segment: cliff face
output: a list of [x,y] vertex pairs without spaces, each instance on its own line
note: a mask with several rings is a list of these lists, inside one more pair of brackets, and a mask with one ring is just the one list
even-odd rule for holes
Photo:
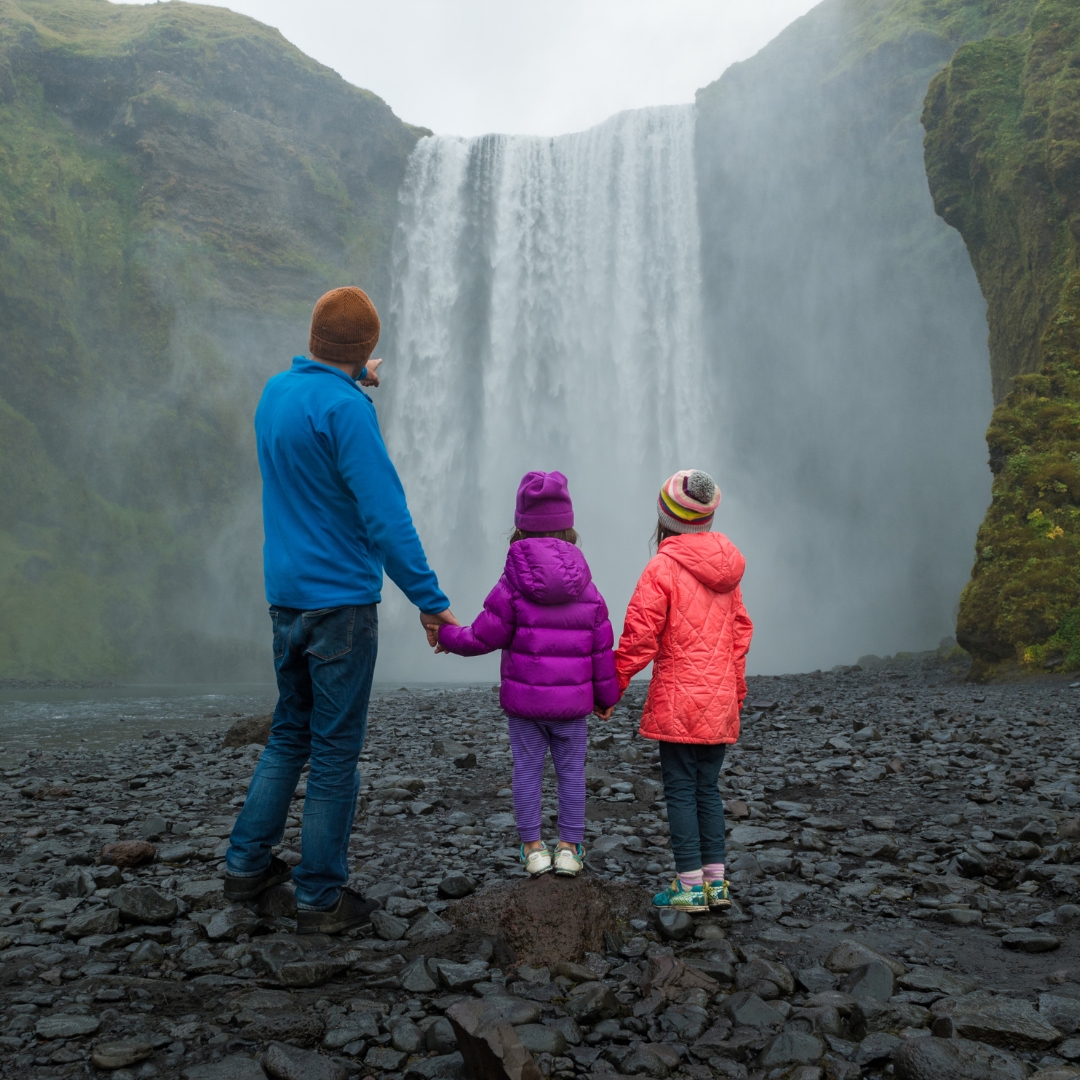
[[698,180],[709,341],[715,368],[727,374],[727,399],[740,404],[723,418],[738,456],[723,465],[740,479],[739,500],[752,510],[738,532],[753,551],[772,549],[774,564],[792,569],[777,595],[754,596],[754,614],[772,627],[791,627],[784,654],[797,656],[808,625],[851,656],[933,645],[953,628],[957,599],[971,568],[971,543],[990,497],[983,439],[991,409],[984,304],[961,238],[937,217],[927,186],[919,118],[928,84],[966,39],[1016,32],[1024,24],[1025,4],[939,0],[826,0],[750,60],[736,65],[698,95]]
[[262,673],[261,624],[251,625],[235,612],[258,609],[261,573],[257,558],[231,563],[233,551],[258,551],[257,474],[249,422],[263,381],[304,348],[313,299],[338,283],[360,284],[380,303],[388,293],[390,235],[407,155],[421,132],[400,122],[383,102],[305,57],[273,30],[225,10],[178,3],[126,7],[101,0],[0,0],[0,503],[0,677],[237,675],[244,656]]
[[1039,0],[1022,29],[1009,37],[965,45],[931,84],[924,115],[927,169],[938,212],[963,235],[987,302],[997,407],[988,433],[994,499],[978,535],[975,567],[961,601],[957,635],[987,673],[1018,663],[1031,670],[1080,667],[1080,297],[1080,9],[1072,0]]

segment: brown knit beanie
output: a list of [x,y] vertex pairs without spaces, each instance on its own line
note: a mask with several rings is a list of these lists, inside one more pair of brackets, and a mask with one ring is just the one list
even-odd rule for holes
[[313,356],[320,359],[343,363],[367,362],[380,336],[380,321],[374,305],[361,289],[354,287],[340,287],[327,292],[317,301],[313,312],[310,331],[309,348]]

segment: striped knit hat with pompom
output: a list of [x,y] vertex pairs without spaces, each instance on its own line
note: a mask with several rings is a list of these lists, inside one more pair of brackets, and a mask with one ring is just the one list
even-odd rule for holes
[[715,512],[721,500],[721,493],[711,476],[699,470],[681,470],[670,478],[661,488],[658,503],[658,516],[660,524],[666,529],[679,534],[707,532],[711,530]]

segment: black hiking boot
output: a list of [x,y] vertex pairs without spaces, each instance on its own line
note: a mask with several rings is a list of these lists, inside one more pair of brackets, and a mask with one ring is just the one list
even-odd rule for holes
[[297,934],[337,934],[370,923],[370,915],[380,906],[378,901],[365,899],[361,894],[345,886],[341,891],[337,902],[334,907],[326,910],[297,910]]
[[292,868],[280,858],[272,857],[269,865],[261,874],[254,876],[242,876],[226,873],[224,884],[224,897],[231,902],[239,902],[253,900],[270,887],[291,880]]

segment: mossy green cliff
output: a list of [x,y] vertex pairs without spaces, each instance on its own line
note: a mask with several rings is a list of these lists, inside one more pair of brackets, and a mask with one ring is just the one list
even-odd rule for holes
[[0,677],[232,676],[261,669],[261,627],[237,611],[258,611],[257,475],[250,421],[261,384],[304,347],[312,299],[344,281],[363,285],[381,302],[388,292],[389,243],[405,161],[420,132],[399,121],[382,101],[310,60],[268,27],[224,10],[174,2],[142,6],[113,5],[105,0],[0,0],[0,667]]
[[1080,203],[1080,7],[1072,0],[1039,0],[1018,33],[965,45],[931,84],[924,113],[927,169],[937,211],[963,235],[987,302],[996,407],[988,433],[994,497],[977,539],[975,567],[961,600],[956,636],[986,674],[1012,669],[1080,668]]

